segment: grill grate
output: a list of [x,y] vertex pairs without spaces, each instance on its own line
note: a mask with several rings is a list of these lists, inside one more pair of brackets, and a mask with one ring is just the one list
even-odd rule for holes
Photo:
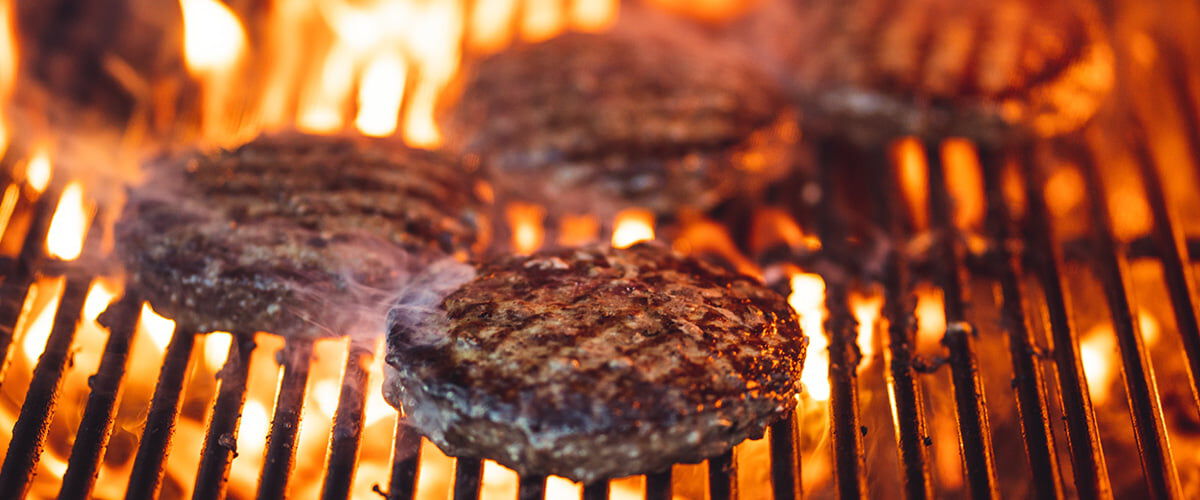
[[[821,237],[822,251],[815,257],[790,250],[771,259],[804,263],[825,276],[830,393],[828,414],[833,487],[844,498],[870,495],[870,472],[896,475],[907,498],[931,498],[936,491],[929,406],[922,381],[933,372],[948,371],[965,489],[974,497],[996,497],[1001,491],[976,342],[981,335],[1003,334],[1007,340],[1018,420],[1033,493],[1041,497],[1111,498],[1114,490],[1084,369],[1067,267],[1080,265],[1092,271],[1104,290],[1104,305],[1110,314],[1146,491],[1157,498],[1184,497],[1150,357],[1138,327],[1130,267],[1133,260],[1152,259],[1159,263],[1188,369],[1191,404],[1200,408],[1200,335],[1191,267],[1200,242],[1186,239],[1170,208],[1145,124],[1126,115],[1120,143],[1131,152],[1150,212],[1149,236],[1125,243],[1118,237],[1099,158],[1083,135],[1039,147],[980,151],[986,238],[992,243],[985,252],[971,252],[954,221],[954,200],[938,143],[925,144],[928,216],[933,240],[927,258],[919,262],[898,243],[886,249],[873,276],[882,293],[886,330],[881,352],[898,468],[893,472],[869,471],[866,419],[875,406],[862,401],[859,367],[861,359],[849,285],[837,270],[861,267],[861,235],[848,207],[867,200],[865,211],[887,241],[907,242],[915,231],[907,217],[894,157],[885,149],[863,150],[831,140],[816,145],[816,175],[796,179],[795,193],[816,185],[822,196],[797,202],[794,212]],[[45,255],[43,242],[62,186],[56,184],[27,207],[32,220],[17,258],[1,262],[5,280],[0,287],[0,349],[10,357],[23,298],[38,276],[65,276],[65,285],[46,347],[37,362],[0,471],[0,491],[29,491],[57,404],[60,386],[95,265],[58,262]],[[132,290],[111,306],[103,318],[110,329],[63,476],[59,498],[87,498],[91,493],[114,426],[117,400],[126,374],[141,300]],[[179,324],[166,349],[129,478],[126,498],[153,498],[160,489],[198,333]],[[224,497],[246,393],[255,336],[236,333],[219,379],[195,479],[194,499]],[[312,341],[288,340],[279,357],[282,371],[257,491],[259,498],[284,498],[295,466],[299,432],[314,350]],[[369,362],[380,355],[375,345],[350,345],[331,433],[320,495],[328,499],[349,498],[364,427]],[[1059,240],[1045,192],[1052,158],[1070,158],[1083,175],[1089,232],[1081,242]],[[802,490],[802,416],[795,415],[770,427],[771,488],[777,500],[800,498]],[[913,294],[918,280],[932,280],[944,294],[945,358],[929,359],[918,354]],[[419,473],[421,439],[400,421],[396,428],[390,477],[376,491],[390,499],[413,499]],[[999,287],[1000,328],[973,325],[967,294],[972,280],[993,280]],[[1181,65],[1173,65],[1167,79],[1185,108],[1185,139],[1194,160],[1200,160],[1199,110]],[[708,460],[707,495],[716,500],[738,497],[737,459],[732,452]],[[456,500],[480,497],[483,462],[457,460],[452,491]],[[1016,164],[1027,206],[1017,215],[1005,201],[1005,167]],[[672,498],[672,472],[666,471],[646,477],[647,499]],[[519,499],[544,498],[546,477],[522,477],[519,482]],[[97,221],[85,245],[84,256],[98,255],[104,232]],[[608,483],[585,485],[583,499],[608,498]],[[1170,43],[1161,45],[1167,60],[1183,61]],[[1052,349],[1042,348],[1037,331],[1044,330]],[[1029,308],[1031,303],[1046,319],[1044,328]],[[1062,435],[1056,436],[1055,417],[1062,415]],[[847,193],[847,181],[861,193]]]

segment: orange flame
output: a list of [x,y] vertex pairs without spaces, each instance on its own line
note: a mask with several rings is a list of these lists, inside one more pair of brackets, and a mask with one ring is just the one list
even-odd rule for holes
[[[2,0],[0,4],[0,106],[6,106],[12,94],[15,83],[18,63],[17,50],[12,19],[12,0]],[[9,138],[8,124],[5,116],[0,116],[0,157],[7,149]]]
[[946,167],[946,183],[954,202],[954,221],[957,227],[965,229],[977,227],[982,221],[984,214],[982,170],[975,146],[969,140],[958,138],[951,138],[943,141],[941,153]]
[[364,73],[359,92],[359,101],[360,105],[356,122],[357,129],[366,135],[378,137],[388,136],[395,132],[407,76],[405,62],[399,54],[385,52],[378,55],[368,66]]
[[28,360],[33,361],[37,360],[45,348],[54,324],[54,319],[61,300],[61,295],[66,281],[62,278],[56,278],[45,282],[40,281],[32,287],[26,302],[26,307],[35,302],[46,301],[24,328],[25,332],[21,342],[22,351]]
[[204,357],[205,365],[211,370],[219,370],[224,364],[230,352],[232,341],[232,335],[228,332],[212,332],[204,337]]
[[860,369],[866,366],[871,362],[875,347],[875,335],[883,304],[883,298],[881,294],[867,295],[852,293],[849,298],[851,309],[858,324],[857,335],[857,341],[863,360]]
[[808,273],[797,273],[791,276],[791,292],[787,301],[800,317],[800,322],[803,332],[809,337],[808,356],[801,375],[801,380],[805,387],[807,393],[814,401],[827,401],[831,390],[828,378],[829,361],[828,356],[828,339],[824,330],[826,312],[824,304],[825,296],[825,282],[820,275]]
[[158,314],[151,306],[148,302],[144,302],[141,310],[137,327],[140,335],[150,340],[160,351],[165,349],[169,343],[174,332],[175,326],[175,322]]
[[538,205],[516,202],[512,202],[506,208],[506,215],[512,234],[512,244],[516,252],[520,254],[531,254],[542,246],[544,237],[544,226],[545,210]]
[[44,146],[37,146],[25,166],[24,176],[29,187],[37,193],[41,193],[48,187],[52,174],[50,157],[48,148]]
[[590,243],[597,240],[600,230],[598,221],[596,217],[591,215],[572,216],[568,215],[563,217],[560,225],[559,240],[559,244],[563,246],[578,246]]
[[611,241],[612,246],[616,248],[626,248],[643,241],[650,241],[655,238],[654,221],[654,216],[649,210],[635,208],[624,210],[617,214],[614,224],[614,228]]
[[925,154],[920,142],[916,138],[908,137],[896,142],[893,146],[893,152],[898,170],[898,175],[901,189],[908,206],[911,220],[916,228],[921,229],[928,227],[928,218],[927,203],[929,191]]
[[86,236],[90,209],[86,207],[82,186],[79,181],[72,181],[63,191],[57,208],[51,220],[46,241],[47,253],[52,257],[67,261],[74,260],[80,256]]
[[185,62],[189,70],[195,73],[202,73],[228,69],[232,65],[240,58],[246,43],[246,35],[239,20],[225,3],[215,0],[179,0],[183,19],[184,47]]

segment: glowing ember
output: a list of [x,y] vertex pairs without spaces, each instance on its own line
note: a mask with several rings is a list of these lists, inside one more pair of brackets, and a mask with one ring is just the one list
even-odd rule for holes
[[184,49],[185,61],[189,69],[194,72],[204,72],[228,68],[238,59],[246,43],[246,37],[240,22],[231,10],[222,2],[215,0],[180,0],[184,27]]
[[928,226],[927,206],[929,189],[925,154],[920,142],[916,138],[909,137],[898,141],[893,146],[893,153],[898,170],[898,176],[901,188],[908,206],[911,220],[916,228],[922,229]]
[[174,331],[175,325],[174,321],[164,317],[155,312],[148,302],[144,302],[142,306],[137,327],[141,336],[148,339],[160,350],[164,350],[170,341]]
[[25,167],[25,179],[31,189],[38,193],[42,192],[48,187],[51,176],[51,165],[48,148],[43,147],[38,147],[28,161]]
[[204,358],[206,366],[211,370],[219,370],[224,364],[230,352],[232,341],[232,335],[228,332],[212,332],[204,337]]
[[92,283],[86,296],[82,310],[82,318],[86,321],[96,321],[98,317],[102,314],[118,295],[119,292],[114,285],[103,279],[98,279]]
[[860,369],[866,366],[871,362],[875,347],[875,334],[883,303],[883,297],[878,294],[869,296],[853,293],[849,297],[851,310],[858,324],[857,335],[857,341],[863,360]]
[[818,274],[798,273],[791,276],[791,292],[787,301],[800,317],[801,328],[809,338],[808,355],[801,376],[806,392],[814,401],[827,401],[831,392],[828,378],[828,339],[824,331],[824,321],[827,313],[824,306],[825,294],[825,282]]
[[543,243],[544,235],[543,223],[545,216],[545,211],[542,207],[531,204],[514,202],[507,205],[506,215],[512,234],[512,244],[516,252],[520,254],[529,254],[540,248]]
[[81,184],[77,181],[72,181],[63,191],[57,208],[51,220],[46,243],[47,252],[52,257],[67,261],[76,259],[80,256],[88,228],[89,210],[85,206],[84,196]]
[[655,238],[654,223],[654,216],[650,211],[642,209],[626,209],[617,214],[615,221],[611,244],[616,248],[627,248],[639,242],[650,241]]
[[359,108],[356,124],[357,128],[365,135],[379,137],[391,135],[396,130],[406,77],[405,61],[396,53],[382,53],[373,60],[364,73],[358,96]]

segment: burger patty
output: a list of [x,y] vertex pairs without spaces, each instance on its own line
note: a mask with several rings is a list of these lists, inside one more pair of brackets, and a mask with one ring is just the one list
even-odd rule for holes
[[740,29],[760,53],[770,54],[802,104],[808,127],[871,142],[906,134],[929,135],[959,135],[993,143],[1016,134],[1049,136],[1074,130],[1093,115],[1112,86],[1112,55],[1094,14],[1081,3],[1068,0],[918,0],[898,2],[887,0],[824,0],[805,2],[775,0],[748,18]]
[[383,320],[370,321],[371,307],[381,319],[392,296],[411,274],[434,260],[468,252],[477,241],[476,228],[485,205],[475,194],[477,176],[447,156],[366,139],[295,135],[263,136],[234,150],[177,157],[150,166],[146,183],[130,192],[130,199],[117,226],[117,245],[133,284],[156,310],[197,331],[267,332],[306,337],[349,333],[372,322],[381,333]]
[[796,139],[795,119],[775,83],[738,56],[696,40],[620,32],[605,34],[569,33],[544,42],[520,46],[488,58],[471,70],[461,100],[452,115],[449,127],[467,150],[480,156],[495,173],[494,183],[500,196],[543,204],[553,213],[585,213],[607,216],[625,206],[637,206],[668,214],[682,207],[705,209],[733,194],[754,190],[786,172],[791,146]]
[[493,459],[524,474],[554,474],[585,482],[662,470],[677,462],[696,462],[723,452],[748,437],[756,437],[793,407],[807,342],[785,298],[754,280],[677,254],[658,244],[643,243],[624,250],[590,247],[499,258],[481,266],[476,278],[453,290],[433,308],[396,307],[389,318],[386,400],[405,411],[409,424],[451,455]]

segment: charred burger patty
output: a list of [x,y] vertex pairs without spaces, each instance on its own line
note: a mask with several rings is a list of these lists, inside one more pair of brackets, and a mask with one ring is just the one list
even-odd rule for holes
[[461,100],[454,111],[450,125],[470,152],[477,154],[493,169],[498,195],[546,205],[552,212],[606,214],[629,204],[668,214],[684,206],[703,210],[736,193],[752,190],[787,171],[789,147],[795,140],[794,114],[772,81],[740,57],[696,41],[622,32],[605,34],[568,34],[543,42],[520,46],[490,57],[471,70]]
[[119,251],[134,285],[158,311],[198,331],[226,330],[240,332],[267,331],[283,335],[308,336],[351,333],[343,330],[361,322],[372,301],[384,301],[405,275],[434,259],[467,251],[476,240],[476,217],[483,209],[475,194],[475,177],[450,158],[434,153],[363,139],[295,135],[264,136],[234,150],[175,158],[150,167],[147,183],[133,190],[117,228]]
[[659,245],[641,244],[625,250],[583,248],[501,258],[481,266],[476,278],[458,287],[432,309],[395,308],[389,319],[387,400],[406,412],[408,423],[451,455],[494,459],[524,474],[555,474],[586,482],[660,470],[678,462],[695,462],[723,452],[744,439],[757,436],[793,406],[806,345],[795,315],[782,296],[753,280],[671,252]]

